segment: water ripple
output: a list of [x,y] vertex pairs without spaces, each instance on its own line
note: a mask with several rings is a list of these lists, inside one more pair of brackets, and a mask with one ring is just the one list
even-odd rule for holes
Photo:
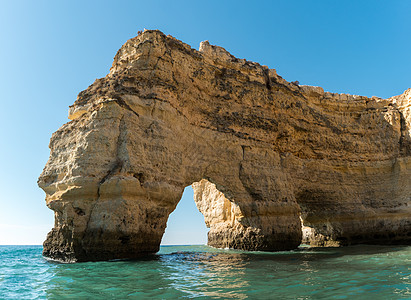
[[109,298],[114,299],[126,298],[137,299],[213,298],[234,299],[331,299],[355,298],[392,299],[411,299],[411,247],[377,246],[359,246],[343,248],[305,248],[295,251],[271,253],[224,250],[215,249],[205,246],[164,246],[157,255],[145,259],[129,261],[95,262],[71,264],[64,264],[47,261],[41,256],[42,246],[0,246],[0,298],[11,299]]

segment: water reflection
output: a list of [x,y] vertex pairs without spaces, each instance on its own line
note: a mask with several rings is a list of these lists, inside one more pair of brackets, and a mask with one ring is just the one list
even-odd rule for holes
[[0,296],[7,299],[12,298],[24,299],[41,298],[57,299],[64,298],[130,298],[134,299],[149,298],[160,299],[191,298],[218,298],[253,299],[257,298],[304,299],[354,298],[395,299],[411,298],[411,247],[384,246],[360,246],[341,248],[302,249],[297,251],[270,253],[261,253],[214,249],[204,246],[162,247],[160,254],[145,259],[130,261],[97,262],[70,264],[52,263],[41,258],[41,247],[0,248]]
[[160,256],[164,267],[167,271],[164,275],[172,282],[175,289],[184,292],[193,297],[198,297],[203,296],[225,298],[244,299],[248,297],[245,293],[248,289],[249,284],[246,275],[246,270],[248,263],[248,255],[235,253],[231,254],[221,253],[193,252],[177,252],[167,255]]
[[183,297],[184,293],[175,293],[173,288],[168,279],[164,277],[161,263],[157,257],[149,260],[127,261],[99,262],[95,262],[72,264],[59,264],[53,269],[54,277],[49,283],[47,292],[48,298],[56,298],[69,296],[75,298],[88,298],[92,295],[103,298],[123,298],[127,297],[138,298],[161,298],[160,296],[172,290],[175,297]]

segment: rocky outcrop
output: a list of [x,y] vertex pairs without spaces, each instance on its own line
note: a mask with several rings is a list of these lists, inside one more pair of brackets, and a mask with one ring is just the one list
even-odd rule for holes
[[67,261],[77,261],[131,258],[158,251],[169,214],[174,210],[186,186],[193,185],[196,203],[209,227],[209,244],[216,247],[269,251],[295,249],[302,241],[315,245],[346,245],[360,243],[411,243],[411,88],[399,96],[385,99],[329,93],[319,87],[303,86],[287,82],[266,66],[234,57],[222,48],[202,42],[199,51],[161,32],[147,30],[126,42],[116,55],[110,73],[81,92],[69,112],[70,121],[53,134],[50,144],[50,158],[39,179],[38,184],[46,193],[46,203],[55,213],[55,225],[44,244],[44,256]]

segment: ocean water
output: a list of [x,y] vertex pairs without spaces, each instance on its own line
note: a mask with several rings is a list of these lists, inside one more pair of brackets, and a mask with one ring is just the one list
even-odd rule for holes
[[0,299],[125,299],[174,299],[178,298],[217,299],[403,299],[411,299],[411,246],[355,246],[343,248],[311,248],[303,247],[294,251],[270,253],[214,249],[206,246],[162,246],[158,254],[139,260],[63,264],[46,260],[41,256],[42,246],[0,246]]

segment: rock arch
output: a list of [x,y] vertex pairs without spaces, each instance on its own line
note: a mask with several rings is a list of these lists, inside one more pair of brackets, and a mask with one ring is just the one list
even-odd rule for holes
[[[116,55],[110,73],[81,92],[69,112],[70,121],[54,133],[50,142],[50,158],[39,179],[38,184],[46,193],[46,203],[55,213],[55,225],[44,243],[44,256],[67,261],[101,260],[133,257],[157,252],[168,216],[178,203],[185,187],[193,183],[196,201],[210,226],[209,242],[211,246],[270,251],[293,249],[301,243],[303,231],[308,232],[303,241],[316,245],[343,245],[359,243],[410,243],[411,215],[410,203],[411,187],[411,88],[399,96],[385,99],[328,93],[318,87],[302,86],[285,81],[272,69],[233,56],[222,48],[203,42],[199,51],[161,32],[146,30],[123,45]],[[301,230],[302,221],[309,229]]]

